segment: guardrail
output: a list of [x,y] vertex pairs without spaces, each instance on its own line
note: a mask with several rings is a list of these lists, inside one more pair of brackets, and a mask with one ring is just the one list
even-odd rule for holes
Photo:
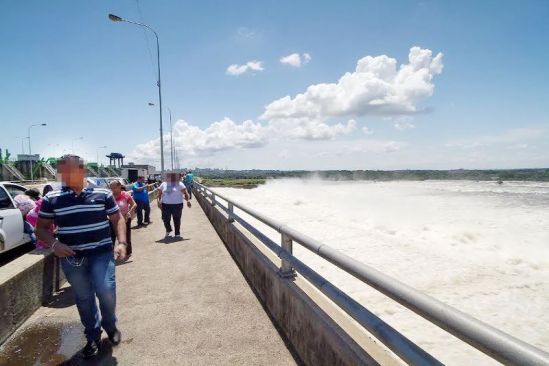
[[[321,242],[297,231],[278,221],[222,195],[195,181],[196,190],[212,204],[226,212],[229,222],[237,222],[263,243],[281,259],[279,274],[283,277],[291,279],[298,273],[305,278],[403,360],[412,365],[441,365],[439,361],[390,326],[302,262],[293,255],[293,242],[299,244],[412,311],[501,363],[512,365],[549,365],[549,354],[537,348],[476,319],[356,260]],[[277,244],[235,213],[235,207],[248,214],[281,234],[281,245]],[[218,199],[224,200],[228,205],[224,206]]]

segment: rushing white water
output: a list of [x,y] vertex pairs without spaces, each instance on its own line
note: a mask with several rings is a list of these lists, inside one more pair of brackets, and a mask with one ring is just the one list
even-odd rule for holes
[[[287,224],[329,245],[483,321],[549,352],[549,184],[537,182],[506,182],[500,186],[494,182],[455,181],[395,182],[335,182],[316,180],[283,179],[269,181],[264,185],[252,190],[225,188],[216,188],[219,192]],[[477,351],[301,247],[294,245],[296,255],[386,321],[445,363],[459,365],[496,363]],[[278,242],[280,238],[271,230],[237,211]]]

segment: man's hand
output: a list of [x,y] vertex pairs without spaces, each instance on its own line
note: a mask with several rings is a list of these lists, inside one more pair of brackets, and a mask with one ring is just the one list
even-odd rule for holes
[[124,260],[126,257],[126,244],[124,243],[117,243],[114,249],[114,259],[117,260]]
[[76,254],[75,253],[69,246],[58,241],[54,243],[53,252],[57,257],[64,257],[73,256]]
[[187,207],[191,208],[191,206],[192,206],[190,201],[187,201]]

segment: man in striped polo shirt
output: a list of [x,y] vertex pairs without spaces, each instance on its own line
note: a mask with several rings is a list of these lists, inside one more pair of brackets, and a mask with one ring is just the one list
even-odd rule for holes
[[[115,345],[121,341],[121,335],[116,326],[115,306],[116,302],[115,269],[115,259],[123,259],[126,255],[125,221],[120,216],[119,209],[111,191],[103,188],[85,188],[85,169],[82,159],[74,155],[64,155],[58,163],[58,170],[61,174],[63,185],[62,189],[50,192],[44,198],[40,211],[36,231],[38,238],[46,243],[60,259],[62,269],[75,294],[75,300],[85,332],[87,343],[82,352],[87,359],[98,354],[101,336],[101,326],[106,331],[110,341]],[[109,219],[117,231],[118,244],[114,246],[110,235]],[[53,222],[58,228],[58,239],[52,236],[48,229]],[[100,313],[97,307],[96,295],[99,301]]]

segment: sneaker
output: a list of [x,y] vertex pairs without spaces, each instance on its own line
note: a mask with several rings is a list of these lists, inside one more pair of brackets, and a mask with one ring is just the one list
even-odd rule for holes
[[118,345],[121,341],[121,333],[116,327],[115,330],[112,332],[107,332],[108,337],[110,342],[114,345]]
[[94,357],[99,353],[100,345],[100,339],[93,341],[87,341],[86,346],[82,349],[81,353],[82,352],[84,358],[87,359]]
[[153,222],[149,220],[150,221],[145,221],[145,225],[148,225],[153,223]]
[[178,234],[174,236],[174,239],[181,239],[182,237],[182,236]]
[[169,238],[171,234],[171,231],[167,231],[165,235],[165,238]]

